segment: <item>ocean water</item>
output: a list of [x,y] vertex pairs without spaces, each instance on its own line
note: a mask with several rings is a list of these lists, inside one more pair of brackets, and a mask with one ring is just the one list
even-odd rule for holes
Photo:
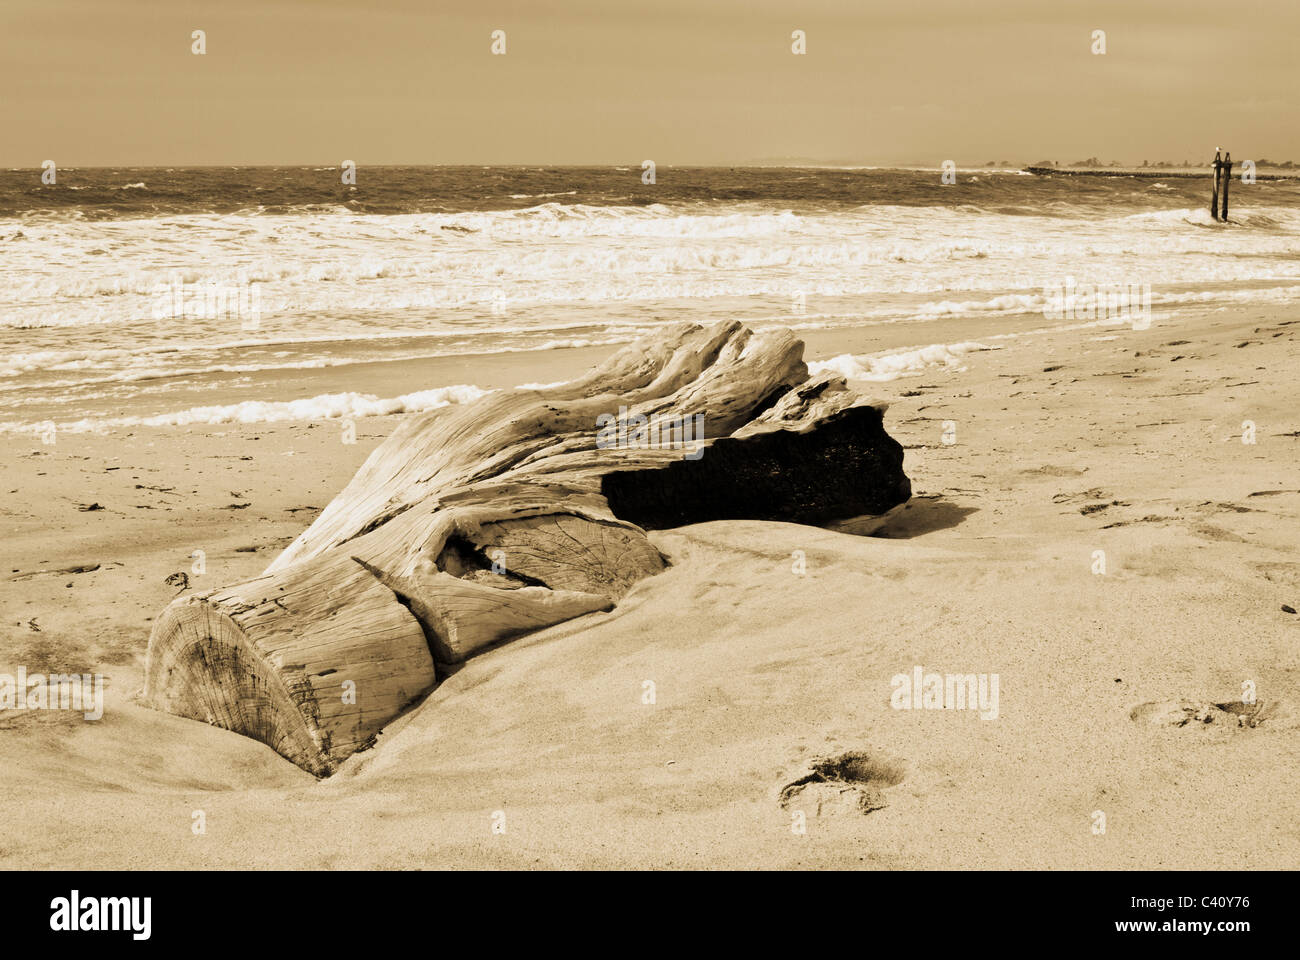
[[[1208,179],[1038,177],[1011,170],[968,170],[945,186],[936,170],[658,168],[655,184],[643,184],[640,166],[593,168],[359,168],[355,187],[342,184],[339,168],[61,169],[55,185],[42,185],[38,169],[0,172],[0,432],[106,425],[307,419],[395,412],[464,401],[482,393],[473,381],[381,396],[349,390],[348,367],[424,358],[474,357],[626,343],[671,321],[731,319],[805,329],[916,324],[918,350],[900,358],[840,363],[846,373],[882,379],[909,375],[972,348],[932,349],[922,327],[937,319],[1020,317],[1044,313],[1049,288],[1066,282],[1149,286],[1155,310],[1189,305],[1300,300],[1300,185],[1295,180],[1232,185],[1232,224],[1215,223],[1208,214]],[[335,369],[338,389],[326,394],[297,396],[289,372]],[[236,385],[242,400],[219,402]]]

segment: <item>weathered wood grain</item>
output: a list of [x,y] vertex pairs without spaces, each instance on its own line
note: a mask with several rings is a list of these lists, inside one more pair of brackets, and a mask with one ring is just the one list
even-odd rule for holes
[[901,447],[883,431],[883,407],[859,396],[837,377],[809,378],[800,342],[786,329],[755,333],[734,322],[707,327],[680,323],[618,352],[585,376],[552,389],[500,391],[472,403],[409,417],[377,448],[347,486],[258,579],[171,604],[154,627],[146,671],[146,696],[156,707],[255,737],[316,775],[327,775],[437,682],[437,663],[452,664],[510,638],[583,615],[609,610],[639,582],[666,567],[644,530],[706,520],[748,518],[820,523],[887,511],[910,496]]

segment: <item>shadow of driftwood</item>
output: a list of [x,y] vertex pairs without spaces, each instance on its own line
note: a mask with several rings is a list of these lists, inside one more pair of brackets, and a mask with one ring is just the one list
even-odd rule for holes
[[907,502],[895,508],[882,517],[863,517],[841,522],[827,527],[843,533],[883,538],[906,539],[958,525],[967,516],[975,512],[977,508],[960,505],[939,495],[913,497]]

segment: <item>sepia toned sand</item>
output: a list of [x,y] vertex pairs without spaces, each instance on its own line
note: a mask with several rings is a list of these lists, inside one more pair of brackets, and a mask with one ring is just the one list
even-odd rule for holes
[[[357,444],[343,445],[338,422],[155,430],[62,437],[53,447],[9,436],[0,441],[0,671],[93,670],[109,676],[105,718],[90,723],[71,713],[0,711],[0,867],[117,867],[1288,867],[1300,862],[1300,671],[1300,618],[1281,609],[1300,606],[1300,313],[1258,308],[1157,316],[1151,329],[1097,328],[985,341],[1001,349],[967,355],[966,370],[937,370],[874,386],[891,404],[885,426],[904,446],[915,496],[870,537],[782,523],[717,521],[652,535],[673,567],[639,585],[614,611],[563,624],[472,659],[328,782],[317,781],[257,742],[138,705],[149,625],[179,588],[163,582],[205,552],[206,573],[189,578],[198,591],[253,577],[304,528],[397,422],[394,417],[359,421]],[[972,711],[890,709],[891,678],[918,665],[935,672],[999,674],[999,717],[985,721]],[[602,351],[563,351],[518,369],[446,382],[548,382],[574,375]],[[884,349],[875,331],[810,335],[809,359]],[[780,796],[821,758],[850,754],[857,785],[814,783]],[[979,339],[968,324],[931,323],[909,332],[911,345]],[[1251,680],[1261,702],[1255,711],[1208,708],[1238,700]],[[1242,444],[1243,420],[1255,423],[1255,444]],[[45,572],[99,563],[90,573]],[[791,570],[801,550],[807,574]]]

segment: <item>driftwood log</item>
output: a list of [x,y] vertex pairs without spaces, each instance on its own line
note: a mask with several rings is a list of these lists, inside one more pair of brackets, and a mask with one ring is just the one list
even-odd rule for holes
[[637,582],[667,565],[644,531],[716,519],[766,519],[820,523],[885,512],[911,496],[900,445],[882,429],[883,406],[859,396],[836,376],[809,377],[800,342],[786,329],[757,333],[734,323],[672,325],[657,336],[622,349],[582,378],[546,390],[516,389],[407,418],[371,455],[351,482],[259,578],[171,603],[153,628],[147,659],[145,698],[159,709],[252,736],[319,777],[328,774],[437,683],[440,664],[454,664],[495,643],[595,611],[609,610]]

